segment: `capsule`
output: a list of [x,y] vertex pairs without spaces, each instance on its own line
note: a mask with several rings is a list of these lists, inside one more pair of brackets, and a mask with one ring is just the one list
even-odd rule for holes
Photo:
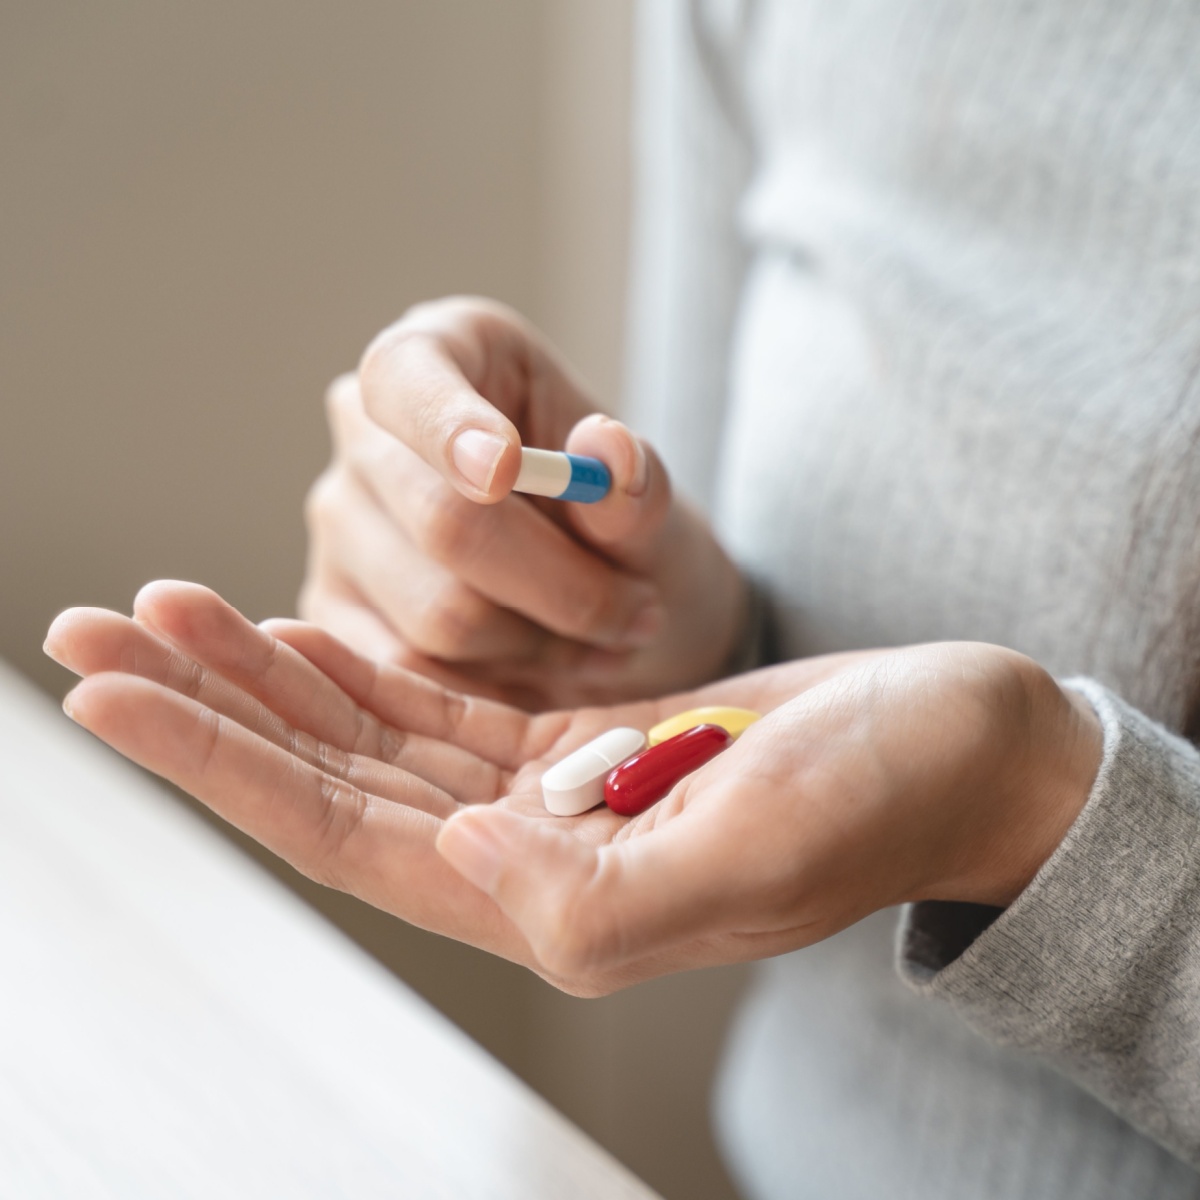
[[576,816],[598,805],[605,799],[605,778],[616,766],[646,747],[645,735],[642,731],[626,727],[617,727],[606,732],[568,755],[546,771],[541,779],[544,803],[548,811],[557,816]]
[[610,492],[611,476],[606,466],[598,459],[556,451],[523,447],[521,451],[521,466],[513,490],[521,493],[583,503],[592,503],[602,499]]
[[644,811],[668,793],[677,782],[703,765],[733,743],[734,738],[726,729],[714,724],[701,724],[634,755],[609,772],[604,784],[604,798],[609,808],[620,815],[633,816]]
[[689,710],[671,717],[652,728],[647,735],[648,744],[652,747],[700,724],[714,724],[726,729],[735,740],[752,724],[760,719],[760,714],[743,708],[716,706],[709,706]]

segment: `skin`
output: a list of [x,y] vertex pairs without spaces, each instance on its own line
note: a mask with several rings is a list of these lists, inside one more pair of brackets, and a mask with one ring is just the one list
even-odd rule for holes
[[[316,880],[350,892],[401,918],[523,963],[574,995],[597,995],[666,972],[779,954],[827,937],[879,908],[910,900],[943,899],[1009,905],[1052,853],[1085,802],[1099,764],[1102,738],[1091,709],[1027,658],[991,645],[952,643],[835,655],[789,663],[659,699],[540,713],[454,690],[413,672],[365,657],[316,626],[283,620],[255,627],[206,588],[158,582],[138,594],[132,619],[101,609],[70,609],[51,626],[46,652],[84,678],[65,699],[72,718],[135,761],[178,784]],[[717,702],[767,713],[735,743],[641,816],[626,821],[601,808],[571,819],[551,817],[540,803],[539,778],[547,766],[603,730],[619,724],[647,727],[682,709]]]
[[[419,305],[370,343],[356,373],[337,379],[326,396],[334,459],[310,492],[306,512],[311,549],[299,612],[367,655],[415,669],[461,689],[505,698],[529,709],[560,708],[650,696],[692,687],[718,676],[735,648],[746,611],[746,585],[700,515],[673,495],[666,472],[652,448],[598,409],[535,330],[511,310],[488,300],[456,298]],[[595,456],[609,465],[614,487],[604,502],[580,506],[510,494],[523,444]],[[490,437],[499,457],[474,483],[464,474],[455,447],[464,432],[477,443]]]
[[[327,396],[335,458],[308,497],[311,557],[299,607],[309,621],[252,625],[211,592],[192,584],[156,583],[138,594],[132,618],[97,609],[69,610],[52,625],[46,651],[84,678],[65,700],[70,716],[124,754],[182,787],[316,880],[347,891],[410,922],[511,958],[575,995],[596,995],[666,972],[774,955],[813,943],[885,906],[927,898],[1009,905],[1051,855],[1086,801],[1102,755],[1102,736],[1091,708],[1027,658],[991,645],[945,644],[824,656],[722,680],[746,620],[747,588],[702,518],[674,497],[659,457],[622,425],[602,415],[534,330],[512,311],[487,301],[459,298],[416,307],[369,345],[357,372],[336,381]],[[602,808],[572,819],[550,817],[540,801],[545,768],[611,726],[649,727],[683,710],[710,704],[742,706],[768,715],[648,811],[628,821]],[[511,496],[522,444],[564,448],[603,459],[615,481],[608,498],[590,507]]]

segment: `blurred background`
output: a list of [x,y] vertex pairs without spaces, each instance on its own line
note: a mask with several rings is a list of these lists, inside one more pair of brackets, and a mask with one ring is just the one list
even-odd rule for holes
[[[164,576],[209,583],[254,619],[292,612],[303,565],[302,497],[328,456],[321,395],[331,377],[354,364],[369,337],[415,300],[463,290],[509,301],[543,326],[610,409],[619,407],[629,176],[631,0],[260,0],[167,6],[145,0],[90,6],[15,2],[0,11],[0,572],[0,655],[56,696],[71,682],[39,652],[46,625],[61,608],[84,602],[126,610],[141,583]],[[524,971],[408,927],[269,861],[266,865],[665,1195],[703,1199],[734,1194],[710,1143],[707,1096],[724,1023],[743,980],[739,971],[692,972],[594,1002],[565,998]]]

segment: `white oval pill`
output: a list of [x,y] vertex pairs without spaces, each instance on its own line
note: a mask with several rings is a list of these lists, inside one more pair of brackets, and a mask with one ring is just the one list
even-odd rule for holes
[[571,816],[580,814],[604,802],[604,778],[617,765],[646,747],[646,736],[642,731],[626,727],[619,727],[608,731],[573,752],[546,771],[542,778],[544,802],[548,811],[555,815]]

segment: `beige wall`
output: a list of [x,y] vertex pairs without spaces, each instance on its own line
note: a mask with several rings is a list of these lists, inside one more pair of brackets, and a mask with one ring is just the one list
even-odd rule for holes
[[[57,694],[68,680],[39,654],[43,629],[59,608],[82,602],[125,608],[141,582],[166,575],[207,581],[256,618],[291,610],[303,563],[302,494],[328,454],[320,401],[325,381],[354,362],[367,337],[415,299],[462,289],[500,296],[539,319],[609,404],[616,399],[624,276],[629,0],[364,0],[344,5],[275,0],[164,6],[145,0],[69,8],[22,0],[0,17],[0,473],[0,654]],[[739,979],[722,973],[665,980],[601,1002],[569,1001],[520,970],[415,931],[278,869],[308,897],[669,1196],[729,1195],[706,1138],[706,1090],[720,1025]]]

